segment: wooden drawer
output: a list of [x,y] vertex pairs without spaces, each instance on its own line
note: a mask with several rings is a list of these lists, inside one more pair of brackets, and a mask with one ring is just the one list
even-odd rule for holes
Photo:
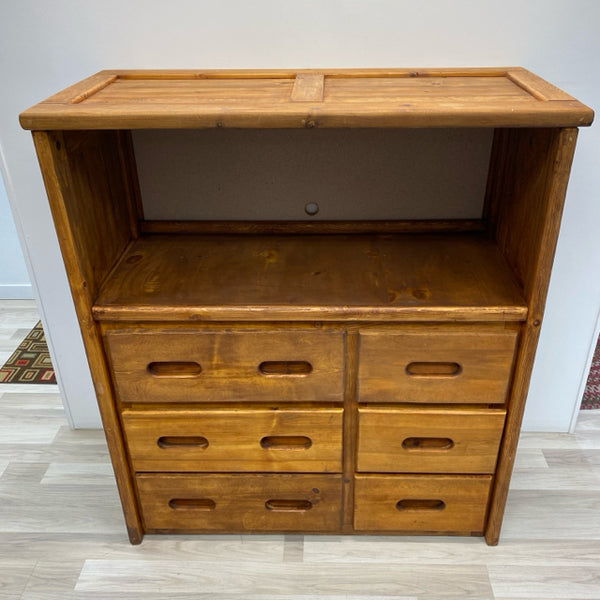
[[126,437],[134,471],[268,471],[341,472],[342,442],[342,422],[343,408],[321,409],[255,409],[132,411],[123,411],[123,420]]
[[360,402],[497,403],[505,402],[510,379],[517,336],[517,330],[500,327],[467,326],[445,327],[415,326],[388,330],[367,329],[360,332],[358,389]]
[[198,329],[194,330],[125,329],[107,331],[105,337],[119,399],[124,402],[220,402],[243,401],[343,401],[343,333],[335,331],[283,330],[274,331],[262,330],[219,331]]
[[146,532],[194,532],[211,531],[234,532],[317,532],[338,530],[340,526],[342,480],[338,475],[240,474],[137,474],[136,480]]
[[505,409],[472,409],[464,410],[440,409],[360,407],[359,412],[359,425],[357,463],[357,470],[366,472],[457,473],[475,473],[490,474],[494,471],[505,418]]
[[492,476],[422,475],[355,475],[355,501],[354,528],[359,531],[438,532],[450,533],[479,534],[483,531],[489,492]]

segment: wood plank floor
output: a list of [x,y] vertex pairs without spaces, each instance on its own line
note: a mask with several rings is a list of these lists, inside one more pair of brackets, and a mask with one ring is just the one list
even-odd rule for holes
[[[519,450],[500,545],[491,549],[480,538],[341,536],[147,536],[141,546],[129,546],[102,432],[69,430],[56,386],[0,385],[0,600],[192,600],[431,600],[445,598],[487,600],[558,600],[600,599],[600,411],[585,411],[580,417],[577,434],[524,434]],[[38,319],[33,303],[0,301],[0,361]]]

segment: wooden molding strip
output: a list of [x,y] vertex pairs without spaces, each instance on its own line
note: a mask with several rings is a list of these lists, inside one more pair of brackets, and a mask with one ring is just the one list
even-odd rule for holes
[[486,230],[486,224],[484,220],[470,219],[458,219],[454,220],[425,220],[369,221],[187,221],[142,221],[139,226],[142,233],[238,234],[291,234],[295,233],[314,234],[381,233],[379,234],[410,233],[450,232],[481,232]]
[[573,101],[576,99],[565,92],[534,74],[524,69],[516,69],[507,71],[506,75],[508,79],[540,101]]
[[322,102],[324,95],[324,75],[321,73],[299,73],[296,76],[290,99],[293,102]]

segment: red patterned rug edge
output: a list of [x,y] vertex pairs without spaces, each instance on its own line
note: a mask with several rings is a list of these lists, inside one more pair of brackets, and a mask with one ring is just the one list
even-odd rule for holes
[[0,384],[56,384],[55,373],[51,361],[41,322],[38,322],[19,345],[15,351],[0,369]]
[[581,410],[600,409],[600,338],[597,343],[592,362],[581,404]]

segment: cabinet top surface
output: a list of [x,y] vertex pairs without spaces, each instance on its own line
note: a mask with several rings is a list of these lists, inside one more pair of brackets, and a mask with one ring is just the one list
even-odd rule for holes
[[523,68],[438,69],[246,70],[169,71],[151,70],[118,70],[102,71],[54,95],[22,113],[19,118],[23,128],[32,130],[77,129],[209,128],[216,127],[254,128],[371,127],[576,127],[592,124],[593,111],[564,92]]

